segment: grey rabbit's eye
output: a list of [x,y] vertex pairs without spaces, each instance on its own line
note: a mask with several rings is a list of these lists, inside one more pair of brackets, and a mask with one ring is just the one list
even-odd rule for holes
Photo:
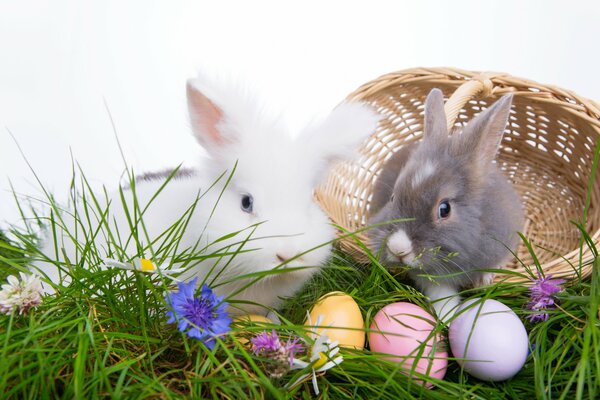
[[394,194],[393,193],[390,197],[390,200],[389,200],[391,204],[393,202],[395,197],[394,198]]
[[450,204],[448,200],[444,200],[439,204],[438,209],[438,218],[441,219],[445,219],[449,217],[450,216],[451,208]]
[[241,200],[241,208],[244,212],[248,213],[252,213],[253,209],[253,199],[252,195],[248,194],[243,194]]

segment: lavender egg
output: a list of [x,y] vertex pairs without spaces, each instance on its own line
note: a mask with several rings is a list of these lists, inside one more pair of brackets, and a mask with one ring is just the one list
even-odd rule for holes
[[483,380],[492,381],[501,381],[511,378],[521,370],[527,358],[529,345],[527,332],[522,322],[512,310],[498,301],[489,299],[481,302],[481,299],[471,299],[462,304],[457,311],[457,316],[451,323],[449,329],[449,341],[452,352],[457,361],[469,374]]

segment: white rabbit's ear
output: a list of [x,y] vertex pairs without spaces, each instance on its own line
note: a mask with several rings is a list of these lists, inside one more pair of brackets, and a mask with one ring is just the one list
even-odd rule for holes
[[431,90],[426,99],[425,106],[424,139],[429,140],[433,139],[436,143],[440,140],[442,140],[448,136],[446,114],[445,115],[443,94],[441,90],[436,88]]
[[358,148],[375,130],[382,116],[366,104],[358,102],[345,102],[338,105],[321,123],[306,129],[301,138],[306,144],[309,157],[313,159],[317,164],[315,180],[319,182],[330,166],[335,161],[351,159],[358,156]]
[[197,86],[194,79],[187,80],[187,97],[189,114],[193,132],[196,139],[208,150],[223,143],[225,139],[222,133],[219,129],[219,125],[224,117],[223,111],[208,98]]
[[463,131],[461,143],[464,147],[478,158],[482,164],[490,164],[495,157],[502,139],[509,118],[512,102],[512,93],[504,96],[491,106],[482,112],[467,124]]

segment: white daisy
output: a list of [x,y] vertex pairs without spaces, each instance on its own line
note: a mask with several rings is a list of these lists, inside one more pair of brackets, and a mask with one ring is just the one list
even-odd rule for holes
[[184,269],[171,269],[167,270],[154,264],[151,260],[143,258],[137,258],[131,263],[125,263],[112,259],[105,259],[104,262],[106,266],[111,267],[127,270],[131,270],[153,274],[159,273],[170,279],[174,281],[180,282],[180,280],[170,275],[172,274],[179,273],[184,271]]
[[[291,369],[303,369],[309,366],[312,368],[312,381],[314,390],[317,396],[320,393],[317,382],[317,373],[324,372],[338,365],[343,361],[343,357],[338,354],[340,349],[337,341],[332,342],[325,333],[328,329],[323,329],[319,335],[315,330],[309,332],[309,337],[313,340],[312,347],[309,342],[310,356],[309,362],[307,362],[294,358]],[[302,381],[311,374],[304,374],[289,386],[291,387]],[[319,326],[324,316],[319,315],[314,326]],[[308,315],[308,325],[313,325],[309,314]]]
[[38,276],[31,274],[27,274],[20,272],[21,281],[16,276],[12,275],[7,278],[7,283],[3,285],[0,291],[0,313],[10,314],[18,308],[20,314],[26,313],[29,309],[38,305],[41,303],[42,286]]

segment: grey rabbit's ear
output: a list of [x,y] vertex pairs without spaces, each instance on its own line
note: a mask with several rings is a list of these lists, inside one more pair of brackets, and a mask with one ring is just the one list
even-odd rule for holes
[[490,163],[495,157],[502,139],[508,120],[512,103],[512,93],[504,96],[491,106],[482,112],[466,125],[462,133],[463,138],[460,145],[477,155],[482,165]]
[[429,140],[435,140],[440,137],[448,137],[446,114],[445,116],[443,92],[435,87],[428,95],[425,104],[425,114],[424,135],[424,139]]

